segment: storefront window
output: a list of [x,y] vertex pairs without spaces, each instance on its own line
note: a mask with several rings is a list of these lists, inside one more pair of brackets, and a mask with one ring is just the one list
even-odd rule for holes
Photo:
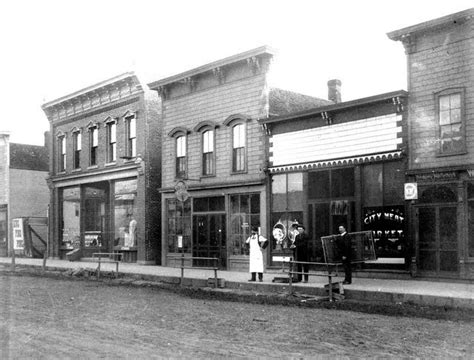
[[61,191],[60,196],[62,205],[60,211],[61,211],[60,218],[60,226],[61,246],[68,248],[80,248],[80,187],[75,187],[73,188],[66,188]]
[[106,227],[106,207],[108,195],[108,187],[107,183],[97,183],[86,186],[84,189],[84,245],[86,248],[91,247],[100,247],[108,245],[104,242],[104,238]]
[[[192,249],[191,244],[191,198],[183,202],[176,199],[168,199],[166,204],[167,220],[168,224],[167,233],[168,234],[167,238],[168,252],[173,253],[182,251],[186,253],[191,253]],[[182,242],[182,248],[179,248],[179,242]]]
[[135,178],[130,180],[120,181],[115,182],[114,205],[114,223],[115,227],[114,234],[114,246],[130,248],[137,246],[137,240],[136,236],[137,226],[136,201],[137,185],[137,181]]
[[291,228],[292,223],[303,223],[303,173],[291,173],[289,174],[276,175],[272,177],[272,213],[271,217],[272,231],[272,249],[277,250],[289,249],[294,238]]
[[246,239],[249,237],[252,226],[260,227],[260,194],[240,194],[236,195],[231,195],[230,199],[231,207],[231,216],[230,220],[231,224],[230,229],[230,242],[233,255],[248,255],[248,249],[245,243]]

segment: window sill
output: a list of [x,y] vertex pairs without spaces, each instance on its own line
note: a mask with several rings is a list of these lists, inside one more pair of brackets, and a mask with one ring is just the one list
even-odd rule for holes
[[235,175],[246,174],[249,172],[246,170],[244,171],[235,171],[231,172],[231,175]]
[[217,176],[214,174],[210,174],[212,175],[201,175],[201,179],[208,178],[214,178]]
[[74,169],[71,171],[74,172],[72,173],[79,172],[83,169],[79,168]]
[[450,153],[437,153],[436,157],[444,157],[455,156],[466,155],[468,152],[464,150],[463,151]]
[[97,169],[98,167],[98,165],[92,165],[87,168],[88,169]]
[[116,164],[115,160],[114,162],[110,162],[105,164],[104,166],[106,167],[115,166]]

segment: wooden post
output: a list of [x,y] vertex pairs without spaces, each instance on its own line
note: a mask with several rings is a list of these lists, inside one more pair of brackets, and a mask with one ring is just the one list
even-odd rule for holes
[[180,285],[183,286],[184,270],[184,253],[181,253],[181,276]]
[[291,259],[289,262],[289,294],[291,295],[293,293],[292,284],[292,277],[293,267],[293,263]]

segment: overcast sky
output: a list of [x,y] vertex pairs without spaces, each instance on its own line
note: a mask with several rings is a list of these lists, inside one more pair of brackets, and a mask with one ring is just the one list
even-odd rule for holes
[[314,1],[294,0],[290,1],[270,0],[167,0],[83,0],[79,1],[51,0],[4,0],[0,5],[1,18],[0,29],[3,55],[0,59],[2,112],[0,119],[0,131],[8,131],[12,142],[43,145],[43,132],[49,129],[49,124],[41,108],[42,104],[128,71],[135,71],[144,84],[191,69],[228,56],[264,45],[272,46],[277,52],[273,65],[274,81],[279,87],[327,99],[327,80],[335,78],[342,80],[342,100],[345,101],[406,88],[406,64],[403,46],[388,39],[387,32],[467,9],[473,6],[472,0],[430,1],[420,0],[376,1],[364,0]]

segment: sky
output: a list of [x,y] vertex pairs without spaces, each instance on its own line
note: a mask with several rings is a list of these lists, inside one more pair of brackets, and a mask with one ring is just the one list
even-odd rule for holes
[[321,98],[327,98],[327,80],[339,78],[342,82],[342,100],[347,101],[406,88],[406,59],[402,44],[388,39],[386,33],[473,7],[472,0],[431,1],[421,0],[376,1],[372,0],[341,0],[337,1],[283,0],[83,0],[79,1],[55,0],[6,0],[1,2],[0,43],[3,55],[0,59],[2,115],[0,119],[0,131],[10,132],[10,142],[38,145],[44,145],[44,132],[49,129],[49,123],[41,108],[42,104],[129,71],[134,71],[142,83],[146,84],[266,44],[277,51],[272,67],[272,81],[275,86]]

